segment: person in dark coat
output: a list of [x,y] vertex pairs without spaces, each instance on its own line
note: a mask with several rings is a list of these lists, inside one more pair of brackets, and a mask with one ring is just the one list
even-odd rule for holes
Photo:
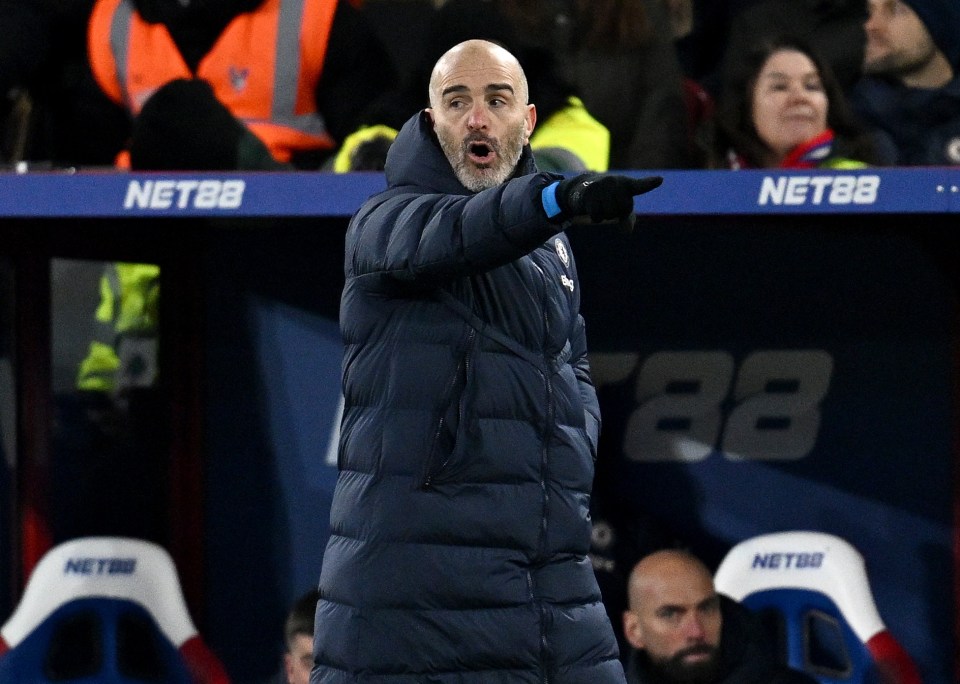
[[311,684],[353,682],[493,684],[554,683],[624,683],[623,669],[590,561],[590,495],[600,420],[596,394],[590,379],[576,267],[564,229],[573,219],[630,223],[636,195],[658,186],[661,180],[592,173],[567,178],[537,171],[528,143],[537,118],[523,71],[512,53],[488,41],[470,40],[453,47],[437,62],[429,85],[430,106],[405,123],[388,153],[385,172],[389,189],[369,199],[351,219],[345,239],[345,284],[341,302],[344,410],[339,453],[339,476],[330,512],[331,530],[320,577]]
[[901,166],[960,165],[960,4],[955,0],[869,0],[870,15],[865,25],[867,40],[864,61],[864,75],[852,93],[853,107],[875,135],[875,143],[883,163]]
[[628,660],[628,683],[633,684],[817,684],[809,675],[780,664],[758,618],[745,607],[733,600],[716,592],[710,572],[696,556],[679,549],[663,549],[647,555],[634,566],[629,579],[629,608],[623,615],[625,635],[633,648]]

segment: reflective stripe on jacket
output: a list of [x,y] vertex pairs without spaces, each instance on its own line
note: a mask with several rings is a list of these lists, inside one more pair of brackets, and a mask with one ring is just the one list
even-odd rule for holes
[[97,0],[88,25],[88,54],[95,78],[105,94],[136,116],[148,98],[163,85],[176,78],[201,78],[210,83],[218,99],[266,144],[277,161],[287,162],[295,151],[331,149],[335,144],[316,108],[314,92],[321,75],[336,4],[333,0],[266,0],[256,10],[238,15],[228,24],[211,49],[200,61],[196,73],[191,73],[165,25],[146,22],[135,9],[132,0]]

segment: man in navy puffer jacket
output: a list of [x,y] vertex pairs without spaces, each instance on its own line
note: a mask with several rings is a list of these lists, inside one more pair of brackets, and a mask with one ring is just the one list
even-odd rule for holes
[[345,412],[341,431],[340,472],[331,512],[331,535],[324,557],[317,610],[312,684],[340,682],[441,683],[623,683],[625,678],[588,555],[590,536],[589,503],[600,418],[588,367],[578,279],[564,226],[575,217],[631,222],[635,195],[657,186],[661,180],[590,174],[569,178],[537,172],[527,144],[537,118],[520,65],[509,52],[489,42],[472,40],[455,46],[438,61],[430,81],[430,107],[408,121],[392,145],[386,164],[387,190],[369,200],[352,219],[346,237],[346,282],[341,303]]

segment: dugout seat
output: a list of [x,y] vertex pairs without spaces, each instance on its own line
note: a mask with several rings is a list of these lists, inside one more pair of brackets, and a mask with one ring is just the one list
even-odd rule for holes
[[811,531],[791,531],[763,535],[745,540],[730,550],[716,571],[715,582],[717,591],[737,600],[758,613],[777,644],[784,662],[794,668],[805,671],[823,684],[920,684],[919,673],[912,659],[886,628],[878,612],[870,588],[863,557],[852,545],[837,536]]
[[153,681],[168,684],[230,684],[224,667],[203,641],[189,616],[172,558],[161,546],[141,540],[116,537],[87,537],[66,542],[50,550],[35,567],[18,606],[0,630],[0,682],[7,684],[129,684]]

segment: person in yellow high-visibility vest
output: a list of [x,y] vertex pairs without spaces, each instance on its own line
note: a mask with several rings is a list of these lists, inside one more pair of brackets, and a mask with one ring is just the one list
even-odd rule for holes
[[75,391],[59,394],[51,454],[51,498],[56,500],[51,520],[52,534],[56,540],[85,536],[128,536],[166,543],[170,533],[168,513],[172,502],[169,477],[172,455],[169,399],[161,389],[158,360],[160,268],[157,264],[118,262],[102,264],[94,315],[96,328],[85,357],[80,361],[75,380]]
[[100,280],[100,301],[95,313],[99,331],[91,344],[87,355],[80,364],[76,384],[78,389],[118,395],[131,388],[153,386],[158,374],[158,336],[160,268],[154,264],[115,262],[107,265]]

